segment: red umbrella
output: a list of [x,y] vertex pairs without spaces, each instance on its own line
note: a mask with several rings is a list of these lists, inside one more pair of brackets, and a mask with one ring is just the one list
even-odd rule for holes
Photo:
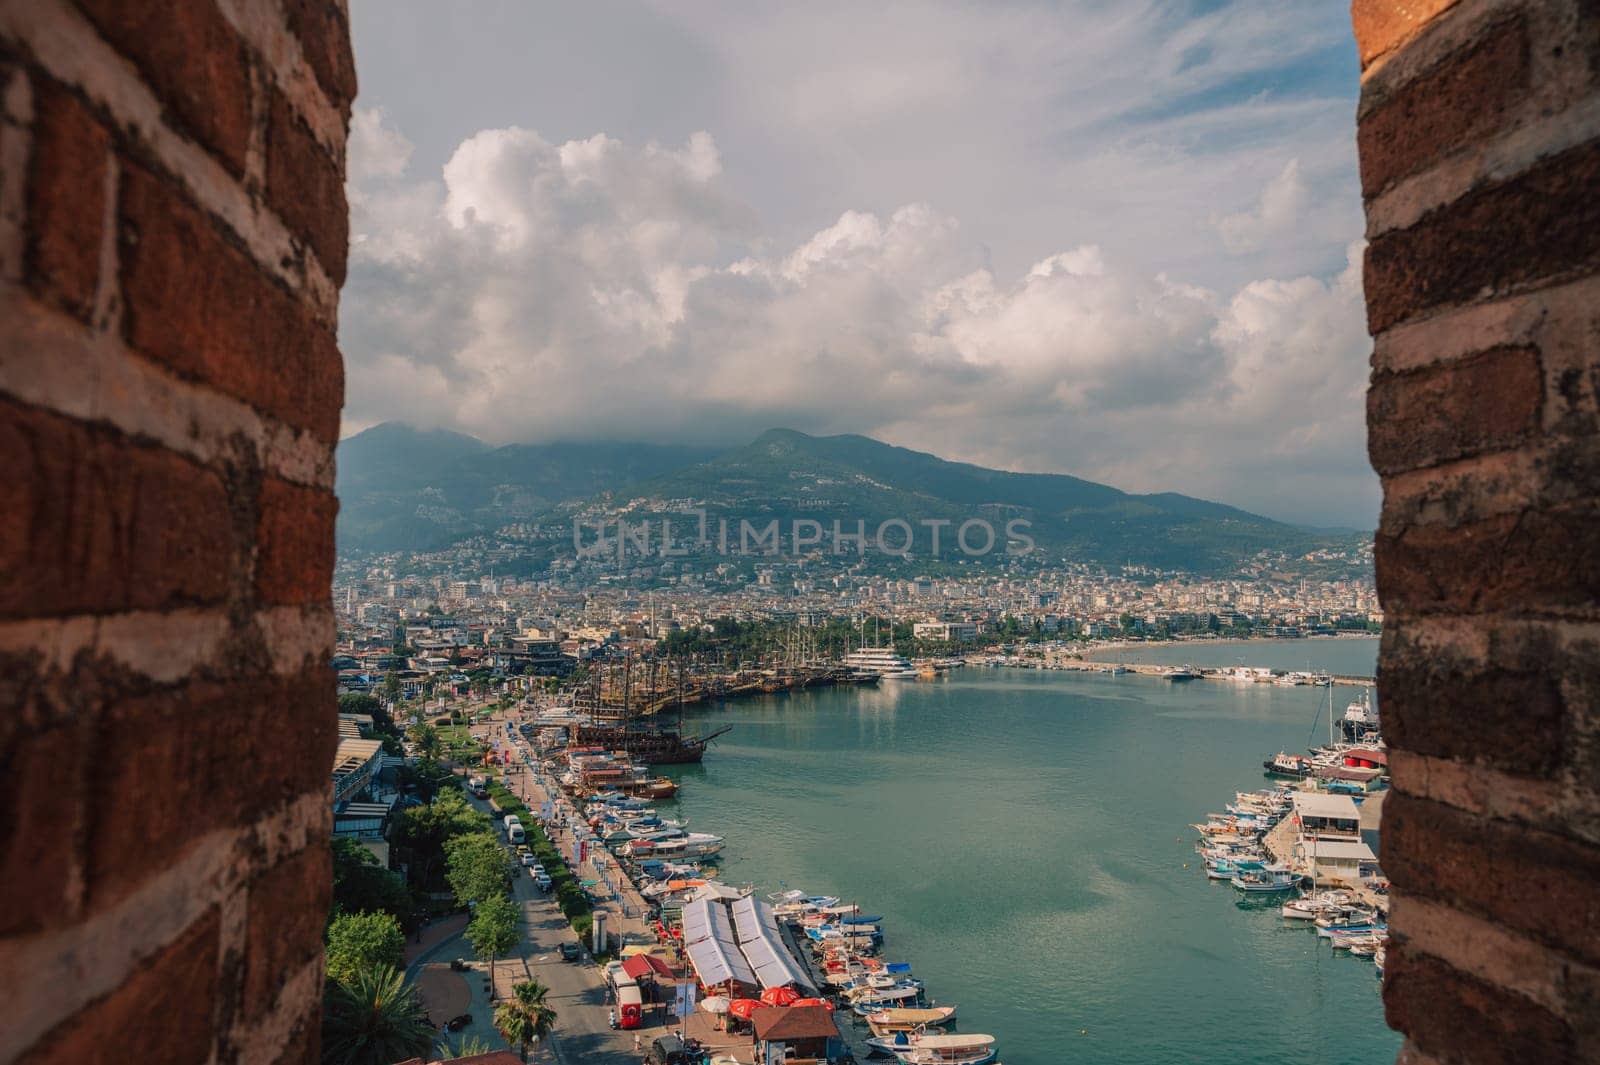
[[789,1006],[801,997],[792,987],[783,986],[766,989],[760,996],[760,1001],[770,1006]]
[[794,1007],[814,1007],[819,1006],[824,1007],[830,1011],[836,1010],[834,1004],[826,999],[813,997],[809,998],[800,998],[789,1004]]
[[763,1002],[752,999],[735,999],[729,1002],[726,1013],[745,1020],[749,1020],[754,1011],[762,1007]]

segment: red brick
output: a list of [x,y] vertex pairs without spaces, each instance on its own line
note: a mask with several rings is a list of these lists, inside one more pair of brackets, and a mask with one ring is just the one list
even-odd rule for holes
[[1530,81],[1529,42],[1525,20],[1517,18],[1489,27],[1480,38],[1366,110],[1357,125],[1360,168],[1364,195],[1371,197],[1396,180],[1423,169],[1445,156],[1500,128],[1509,112],[1527,97]]
[[1423,1050],[1446,1060],[1470,1061],[1476,1065],[1523,1065],[1533,1062],[1555,1063],[1574,1060],[1574,1035],[1565,1021],[1531,1000],[1457,970],[1437,958],[1416,951],[1408,944],[1396,941],[1388,950],[1384,983],[1385,1016],[1391,1026],[1404,1031]]
[[348,218],[343,177],[333,157],[321,147],[281,92],[272,90],[267,142],[266,193],[268,202],[297,236],[306,241],[336,285],[344,283],[348,246]]
[[262,601],[281,604],[326,603],[329,599],[335,552],[334,529],[338,503],[331,493],[268,478],[262,486],[257,534],[256,591]]
[[1473,912],[1541,941],[1573,958],[1600,961],[1600,907],[1594,885],[1600,882],[1600,850],[1529,826],[1478,817],[1430,800],[1420,799],[1397,790],[1389,794],[1383,810],[1383,868],[1398,892],[1435,899]]
[[98,282],[101,239],[105,209],[109,135],[83,104],[50,79],[36,78],[33,144],[28,184],[26,277],[34,293],[86,322],[92,314]]
[[1557,614],[1592,609],[1600,594],[1600,507],[1584,504],[1504,515],[1458,526],[1418,525],[1396,532],[1380,530],[1375,540],[1377,587],[1387,610],[1397,613],[1473,613],[1497,611]]
[[174,186],[131,164],[123,173],[120,240],[127,337],[131,345],[180,374],[202,381],[294,426],[308,429],[329,444],[336,442],[343,397],[343,365],[331,327],[316,320],[310,310],[273,279],[268,277]]
[[212,0],[192,0],[179,4],[130,3],[125,0],[76,0],[111,45],[129,59],[166,109],[169,124],[197,140],[238,176],[244,172],[251,125],[251,77],[247,50]]
[[[94,775],[94,821],[88,860],[93,908],[103,907],[131,893],[149,876],[174,863],[198,839],[214,830],[243,826],[301,796],[326,792],[337,739],[334,679],[327,668],[292,677],[246,677],[226,682],[197,681],[122,700],[107,709],[94,749],[118,752]],[[130,794],[142,797],[137,804],[125,801]],[[149,788],[149,781],[163,782],[160,789]]]
[[1352,20],[1363,71],[1375,59],[1388,52],[1412,37],[1435,17],[1453,5],[1457,0],[1352,0],[1351,8]]
[[[75,720],[38,732],[8,737],[0,757],[0,936],[64,925],[76,916],[78,902],[68,897],[68,886],[78,873],[86,804],[84,783],[92,735],[84,720]],[[9,670],[16,664],[0,663]]]
[[340,5],[326,0],[285,0],[285,10],[290,30],[300,41],[304,56],[325,93],[347,114],[357,93],[357,78],[349,34]]
[[1543,383],[1538,350],[1526,347],[1498,347],[1449,364],[1402,373],[1381,374],[1374,379],[1368,395],[1369,455],[1379,474],[1396,473],[1512,446],[1526,440],[1538,427]]
[[322,935],[332,896],[330,855],[327,842],[320,842],[266,870],[249,889],[244,988],[242,1007],[247,1022],[271,1012],[285,979],[323,953]]
[[23,1055],[18,1065],[123,1065],[130,1062],[159,1062],[163,1065],[198,1065],[211,1059],[219,951],[219,917],[214,909],[182,933],[177,940],[148,960],[114,991],[56,1027]]
[[1531,639],[1516,649],[1496,641],[1486,662],[1462,661],[1432,648],[1395,649],[1394,626],[1389,629],[1379,684],[1385,738],[1393,749],[1487,765],[1512,773],[1542,776],[1560,765],[1569,748],[1567,705],[1562,692],[1563,656],[1550,639]]
[[1436,308],[1489,298],[1590,274],[1600,269],[1600,199],[1592,192],[1600,181],[1600,140],[1595,140],[1550,158],[1511,179],[1477,188],[1456,201],[1431,211],[1411,227],[1382,233],[1367,246],[1364,278],[1370,332],[1376,335],[1389,327]]
[[48,413],[0,401],[0,453],[8,473],[0,482],[0,616],[41,616],[217,603],[225,598],[234,552],[227,490],[216,473],[164,449],[134,445],[111,430],[88,427]]

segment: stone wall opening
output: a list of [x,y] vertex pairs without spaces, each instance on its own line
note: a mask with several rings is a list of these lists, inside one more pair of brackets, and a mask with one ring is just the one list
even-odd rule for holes
[[[310,0],[202,0],[170,7],[115,0],[0,2],[0,603],[0,933],[0,1061],[315,1061],[328,871],[328,767],[334,740],[332,647],[333,463],[343,378],[334,332],[345,261],[344,142],[355,85],[344,5]],[[1386,1007],[1417,1063],[1600,1060],[1600,276],[1600,5],[1591,0],[1357,0],[1352,10],[1362,64],[1358,135],[1368,220],[1367,301],[1375,347],[1369,409],[1371,457],[1385,484],[1377,575],[1387,617],[1379,676],[1395,775],[1383,857],[1396,885]]]

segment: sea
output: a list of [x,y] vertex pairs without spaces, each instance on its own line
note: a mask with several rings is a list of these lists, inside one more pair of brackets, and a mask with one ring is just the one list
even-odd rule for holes
[[[1190,826],[1243,789],[1263,787],[1262,759],[1326,739],[1328,689],[1000,668],[963,668],[935,680],[887,682],[871,689],[832,688],[737,701],[689,714],[689,731],[732,724],[700,765],[673,768],[683,786],[675,806],[695,829],[725,835],[722,879],[770,893],[791,888],[837,896],[883,918],[886,959],[911,962],[935,1003],[958,1005],[958,1030],[994,1034],[1006,1065],[1388,1063],[1401,1042],[1384,1024],[1379,982],[1370,961],[1334,952],[1300,922],[1285,922],[1273,902],[1246,901],[1229,884],[1205,879]],[[1115,653],[1114,660],[1374,672],[1376,639],[1197,644]],[[1332,688],[1338,713],[1361,689]]]

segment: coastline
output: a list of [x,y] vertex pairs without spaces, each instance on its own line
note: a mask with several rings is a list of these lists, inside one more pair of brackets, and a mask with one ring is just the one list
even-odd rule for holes
[[1223,644],[1301,644],[1309,642],[1327,642],[1377,638],[1382,634],[1369,632],[1319,634],[1297,637],[1265,636],[1214,638],[1207,637],[1182,639],[1152,640],[1123,640],[1087,643],[1082,653],[1086,656],[1107,652],[1196,645],[1203,646],[1213,646]]

